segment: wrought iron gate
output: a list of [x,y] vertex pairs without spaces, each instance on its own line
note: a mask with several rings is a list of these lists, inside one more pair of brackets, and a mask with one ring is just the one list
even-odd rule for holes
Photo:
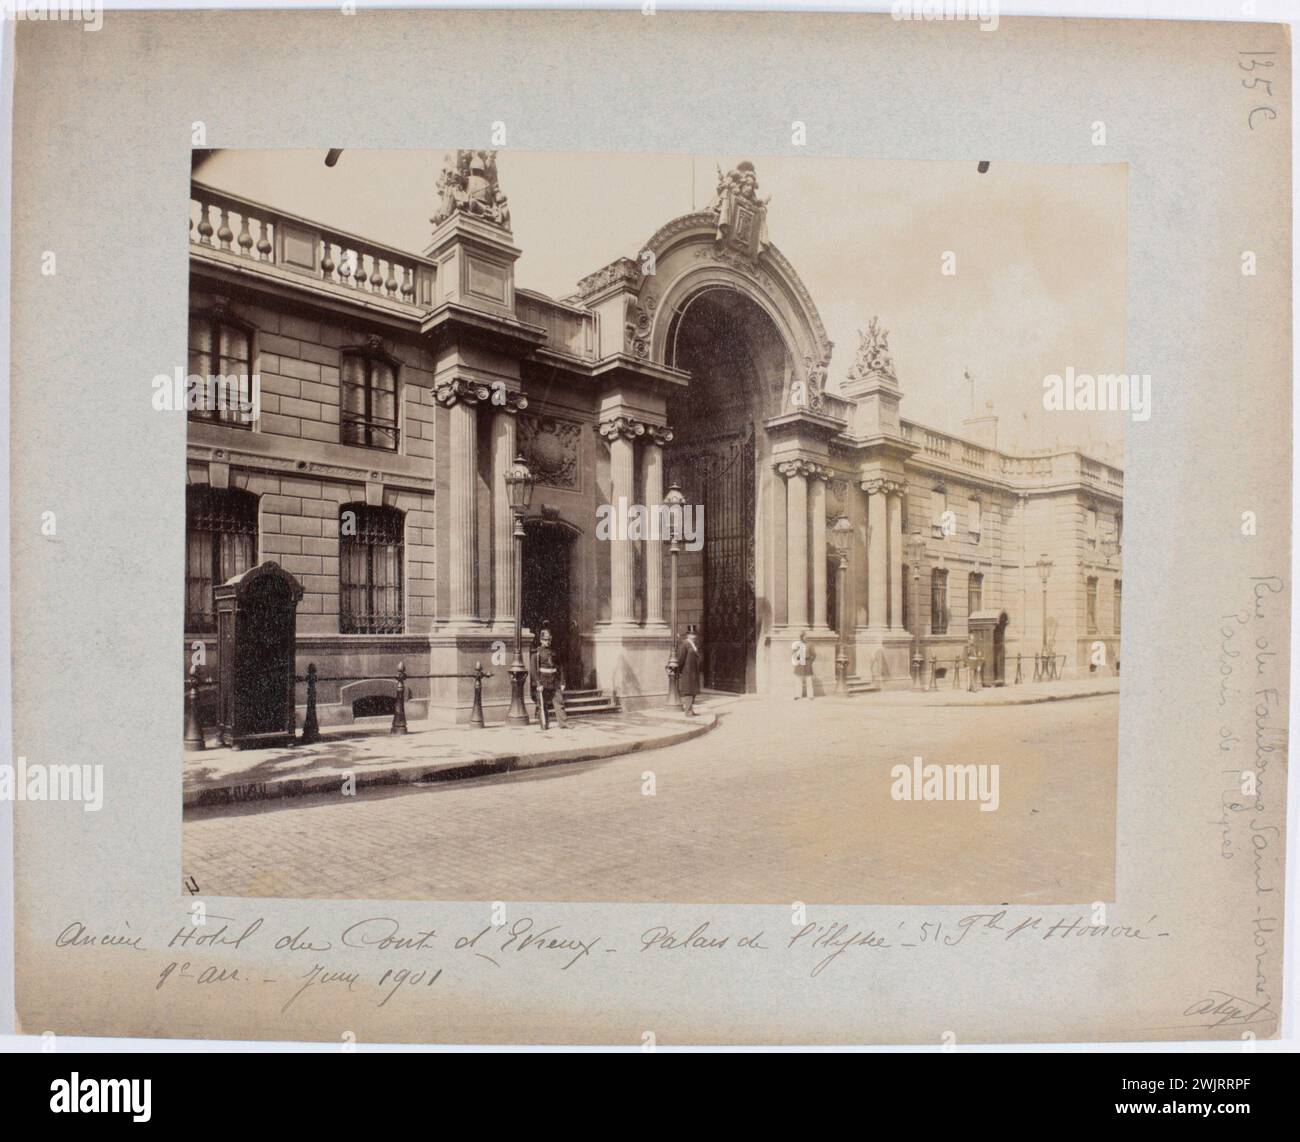
[[704,506],[703,615],[704,685],[709,688],[744,693],[756,639],[754,520],[755,516],[755,443],[752,425],[741,431],[674,444],[669,454],[668,477],[681,485],[688,502]]

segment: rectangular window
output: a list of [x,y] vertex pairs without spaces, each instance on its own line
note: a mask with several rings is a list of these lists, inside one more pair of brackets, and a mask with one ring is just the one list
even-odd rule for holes
[[216,489],[206,486],[194,486],[187,489],[187,503],[185,632],[198,634],[215,633],[216,627],[212,589],[255,565],[257,551],[257,498],[246,492]]
[[340,631],[346,634],[377,634],[404,633],[403,563],[404,559],[404,514],[394,508],[349,504],[340,509]]
[[1113,632],[1118,635],[1121,631],[1122,595],[1122,581],[1116,578],[1113,585]]
[[944,519],[947,509],[946,493],[944,489],[937,488],[932,491],[931,497],[932,513],[932,525],[936,536],[941,538],[944,534]]
[[342,443],[396,451],[399,443],[396,366],[386,360],[349,352],[342,357],[340,424],[340,438]]
[[936,568],[932,570],[931,593],[931,633],[938,635],[947,634],[948,624],[947,569]]
[[982,520],[981,505],[979,501],[973,499],[968,502],[968,529],[975,543],[979,543],[982,527]]
[[1098,517],[1096,509],[1085,509],[1085,538],[1088,546],[1095,547],[1097,542],[1097,527]]
[[1097,577],[1088,577],[1086,584],[1086,625],[1087,633],[1094,635],[1097,631],[1097,601],[1098,581]]
[[982,597],[983,577],[982,573],[971,573],[968,582],[968,615],[973,615],[982,610],[983,599]]
[[191,315],[189,326],[187,397],[189,403],[188,414],[191,419],[250,429],[252,422],[252,367],[251,336],[248,330],[225,323],[209,314]]

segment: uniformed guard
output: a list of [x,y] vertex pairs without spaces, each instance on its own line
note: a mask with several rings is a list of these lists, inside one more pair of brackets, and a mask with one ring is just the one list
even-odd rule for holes
[[530,668],[531,680],[538,709],[539,725],[544,730],[549,729],[548,705],[553,711],[556,721],[561,729],[568,729],[563,693],[564,687],[563,672],[553,648],[553,636],[548,626],[544,624],[539,636],[538,644],[531,657]]

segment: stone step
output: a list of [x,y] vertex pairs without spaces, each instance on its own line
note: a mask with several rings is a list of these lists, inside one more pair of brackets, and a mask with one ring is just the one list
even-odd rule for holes
[[856,675],[849,675],[846,679],[847,689],[850,696],[865,693],[878,692],[881,688],[878,682],[873,679],[863,678]]
[[575,708],[566,704],[566,714],[570,717],[581,717],[616,713],[620,712],[620,708],[616,703],[608,702],[600,705],[582,706]]
[[584,716],[619,712],[619,705],[616,698],[612,698],[599,688],[590,690],[565,690],[565,711],[571,716]]

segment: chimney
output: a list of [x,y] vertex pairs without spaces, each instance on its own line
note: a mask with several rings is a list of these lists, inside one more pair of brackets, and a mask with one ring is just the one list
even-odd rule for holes
[[963,421],[964,437],[986,448],[993,450],[997,450],[997,433],[998,417],[993,414],[993,401],[986,401],[984,415],[977,417],[973,416]]

